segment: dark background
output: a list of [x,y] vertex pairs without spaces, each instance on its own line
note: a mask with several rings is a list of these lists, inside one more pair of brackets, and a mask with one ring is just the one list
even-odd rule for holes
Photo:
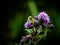
[[[26,17],[30,15],[30,13],[27,6],[27,3],[29,0],[21,0],[19,1],[19,0],[17,0],[15,1],[15,0],[13,1],[12,0],[2,0],[2,1],[0,1],[0,21],[1,23],[0,23],[1,24],[0,27],[2,27],[0,28],[0,45],[9,45],[10,44],[11,45],[12,44],[13,45],[13,43],[17,42],[18,43],[22,35],[24,35],[24,33],[22,34],[23,31],[22,30],[24,27],[23,26],[24,26],[24,23],[26,19]],[[60,1],[56,0],[53,1],[52,0],[34,0],[35,3],[35,1],[38,11],[40,12],[40,11],[46,11],[49,15],[51,17],[52,22],[55,25],[55,31],[48,32],[48,34],[45,40],[43,40],[40,42],[40,45],[54,45],[54,44],[57,44],[58,45],[59,44],[59,41],[58,40],[60,40],[60,5],[59,5],[60,4]],[[28,15],[25,14],[28,12]],[[12,24],[9,23],[12,22]],[[18,18],[20,16],[20,18]],[[10,27],[10,25],[12,26]],[[17,34],[17,36],[15,36]],[[18,14],[21,14],[21,15]],[[17,32],[16,29],[17,29]],[[15,23],[15,22],[17,22]],[[15,25],[15,24],[17,24]],[[11,33],[11,32],[13,32]],[[12,35],[12,34],[14,34]],[[17,13],[17,14],[16,14]],[[18,19],[17,19],[18,18]],[[18,20],[18,21],[17,21]],[[19,22],[19,23],[18,23]],[[18,24],[17,23],[18,23]],[[17,29],[18,28],[18,29]],[[18,32],[19,32],[19,33]],[[18,33],[18,34],[17,33]],[[11,35],[12,35],[12,36]],[[14,36],[13,36],[14,35]]]

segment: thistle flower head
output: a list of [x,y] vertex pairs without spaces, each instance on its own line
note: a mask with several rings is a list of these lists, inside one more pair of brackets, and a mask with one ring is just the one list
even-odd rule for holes
[[48,24],[50,21],[50,19],[47,13],[45,12],[40,12],[38,16],[39,21],[40,20],[44,20],[43,21],[44,24]]
[[26,21],[28,22],[25,22],[24,27],[27,28],[32,28],[33,26],[30,22]]

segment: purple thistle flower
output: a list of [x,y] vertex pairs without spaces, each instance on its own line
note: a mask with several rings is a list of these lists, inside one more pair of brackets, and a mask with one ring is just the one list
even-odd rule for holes
[[31,40],[32,39],[31,35],[26,35],[26,37],[25,37],[27,41]]
[[33,26],[30,22],[26,21],[28,22],[25,22],[24,27],[27,28],[32,28]]
[[40,20],[43,20],[43,24],[45,25],[49,23],[50,21],[50,19],[47,13],[46,15],[46,12],[40,12],[38,16],[39,21]]

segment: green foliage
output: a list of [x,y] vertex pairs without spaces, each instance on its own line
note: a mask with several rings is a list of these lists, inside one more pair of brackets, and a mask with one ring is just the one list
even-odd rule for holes
[[10,23],[11,32],[9,36],[10,37],[14,39],[17,37],[21,30],[23,26],[24,20],[24,16],[21,14],[16,14],[18,15],[14,18],[16,19],[11,20]]
[[25,30],[27,34],[29,34],[33,33],[32,29],[23,29]]

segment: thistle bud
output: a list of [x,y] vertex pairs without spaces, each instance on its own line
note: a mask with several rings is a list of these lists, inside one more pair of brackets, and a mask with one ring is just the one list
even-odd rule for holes
[[24,44],[25,42],[24,38],[23,40],[22,38],[20,41],[21,44]]
[[32,39],[31,35],[26,35],[26,40],[28,40],[28,41]]
[[54,30],[55,26],[52,24],[50,24],[49,27],[49,29]]

